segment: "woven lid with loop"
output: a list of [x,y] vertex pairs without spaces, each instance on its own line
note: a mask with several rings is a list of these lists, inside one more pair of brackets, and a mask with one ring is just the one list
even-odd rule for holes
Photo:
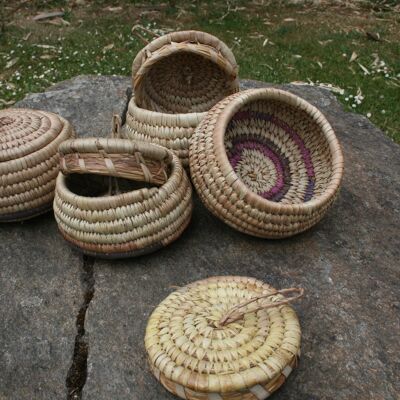
[[303,289],[296,288],[277,290],[265,283],[254,278],[231,276],[221,276],[195,282],[172,293],[155,309],[150,318],[146,329],[145,344],[151,368],[155,376],[168,390],[184,399],[203,400],[259,400],[264,399],[281,386],[296,364],[300,351],[300,340],[301,334],[299,322],[295,312],[288,303],[298,299],[303,295]]

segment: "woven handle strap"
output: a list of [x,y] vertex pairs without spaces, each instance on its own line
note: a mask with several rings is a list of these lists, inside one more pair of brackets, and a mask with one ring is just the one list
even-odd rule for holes
[[161,36],[152,31],[148,29],[141,25],[137,24],[138,25],[134,25],[131,30],[131,33],[140,39],[145,45],[149,44],[149,40],[148,40],[138,31],[144,32],[150,35],[154,38],[157,38]]
[[[92,140],[88,139],[86,145],[81,143],[86,139],[77,139],[77,142],[72,141],[65,143],[60,150],[60,165],[61,171],[65,174],[93,174],[124,178],[138,181],[142,181],[159,185],[164,184],[168,178],[166,160],[162,159],[153,159],[144,157],[141,151],[132,144],[131,149],[113,149],[112,151],[108,148],[106,139]],[[113,136],[119,135],[119,124],[120,122],[119,117],[113,119]],[[116,140],[113,138],[107,140]]]
[[[245,314],[250,313],[256,312],[263,309],[266,309],[283,305],[296,301],[304,295],[304,288],[286,288],[288,289],[275,290],[265,295],[259,296],[252,298],[245,302],[239,304],[230,309],[219,321],[219,326],[224,326],[231,323],[242,319]],[[285,295],[293,294],[293,297],[286,297],[282,300],[266,302],[253,308],[242,310],[248,306],[248,305],[258,301],[259,300],[268,298],[278,294]]]

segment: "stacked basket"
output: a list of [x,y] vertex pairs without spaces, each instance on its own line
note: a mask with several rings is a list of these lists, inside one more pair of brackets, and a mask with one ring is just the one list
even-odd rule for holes
[[0,222],[9,222],[27,219],[43,213],[51,209],[57,175],[59,168],[58,146],[65,140],[74,136],[74,132],[70,124],[60,116],[49,112],[27,109],[9,109],[0,111]]
[[190,139],[195,129],[210,108],[225,97],[239,90],[238,70],[235,58],[230,49],[219,39],[207,33],[195,31],[183,31],[168,34],[158,38],[150,43],[139,52],[133,62],[132,71],[132,85],[135,93],[129,104],[125,127],[122,132],[123,136],[130,139],[155,143],[166,147],[175,152],[181,160],[184,166],[188,166],[188,151]]

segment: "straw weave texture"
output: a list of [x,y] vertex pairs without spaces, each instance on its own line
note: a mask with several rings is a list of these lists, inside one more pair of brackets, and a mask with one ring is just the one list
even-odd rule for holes
[[182,31],[168,34],[154,40],[137,54],[132,67],[133,85],[135,96],[130,100],[125,126],[122,132],[123,137],[130,139],[155,143],[166,147],[175,152],[181,160],[184,166],[188,166],[188,151],[189,141],[196,127],[209,109],[226,96],[239,91],[238,68],[234,56],[230,49],[217,38],[207,33],[195,31]]
[[[289,374],[296,365],[300,350],[301,333],[298,319],[292,307],[287,304],[245,313],[240,320],[221,326],[218,321],[233,307],[255,297],[275,292],[274,288],[254,278],[231,276],[209,278],[195,282],[172,293],[154,310],[148,322],[145,338],[145,345],[153,373],[166,389],[184,399],[197,400],[258,400],[265,399],[283,384]],[[280,301],[284,297],[278,294],[270,297],[269,302]],[[259,306],[266,300],[258,300]]]
[[59,168],[58,146],[65,140],[74,136],[73,128],[65,119],[53,113],[36,110],[24,109],[8,109],[0,111],[0,221],[5,222],[27,219],[49,210],[54,196],[55,183]]
[[[135,256],[153,251],[168,244],[177,239],[189,223],[192,211],[192,190],[187,176],[178,158],[168,150],[159,146],[145,143],[138,143],[120,139],[106,139],[86,138],[65,142],[60,148],[62,173],[58,175],[54,205],[55,215],[60,231],[67,240],[87,254],[114,258]],[[97,197],[77,194],[71,188],[70,178],[77,174],[85,174],[110,177],[110,187],[114,184],[114,189]],[[120,178],[144,185],[139,188],[120,192],[116,178]]]
[[285,91],[274,89],[254,89],[232,95],[219,103],[208,113],[193,135],[190,146],[190,170],[193,183],[203,202],[211,211],[229,225],[243,232],[256,236],[268,238],[283,238],[305,231],[321,219],[337,196],[343,173],[343,158],[340,146],[331,126],[320,111],[302,99]]

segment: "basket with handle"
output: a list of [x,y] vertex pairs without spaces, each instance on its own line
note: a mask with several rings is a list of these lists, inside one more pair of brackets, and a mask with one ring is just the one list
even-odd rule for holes
[[285,238],[304,231],[316,224],[324,215],[335,199],[339,189],[343,173],[343,158],[340,145],[330,124],[318,109],[299,97],[279,89],[253,89],[230,96],[217,104],[202,121],[191,140],[190,149],[190,170],[193,183],[204,204],[217,216],[231,226],[245,233],[264,238]]
[[301,331],[297,315],[289,303],[298,299],[303,295],[303,289],[297,288],[278,290],[263,282],[253,278],[237,276],[218,276],[192,283],[172,293],[156,307],[148,321],[145,337],[145,345],[151,370],[165,388],[183,399],[194,400],[260,400],[268,397],[283,384],[297,363],[300,352]]
[[9,222],[23,220],[39,215],[51,209],[54,196],[55,184],[59,169],[59,163],[58,146],[64,141],[74,136],[73,128],[65,119],[51,112],[20,108],[0,110],[0,222]]
[[[182,31],[171,33],[158,37],[144,47],[136,56],[132,66],[132,83],[134,94],[129,105],[126,124],[123,130],[123,137],[159,144],[171,149],[179,156],[185,166],[188,162],[188,150],[189,140],[195,128],[211,107],[226,96],[239,91],[238,70],[233,53],[224,43],[214,36],[204,32],[194,31]],[[133,32],[137,33],[137,27],[133,27]]]
[[57,179],[56,192],[54,203],[55,216],[60,230],[65,239],[85,253],[91,255],[108,258],[119,258],[136,256],[154,251],[170,243],[179,237],[190,221],[192,210],[192,194],[190,182],[178,158],[170,151],[154,144],[135,142],[115,137],[111,138],[84,138],[67,141],[60,146],[60,161],[61,171]]

